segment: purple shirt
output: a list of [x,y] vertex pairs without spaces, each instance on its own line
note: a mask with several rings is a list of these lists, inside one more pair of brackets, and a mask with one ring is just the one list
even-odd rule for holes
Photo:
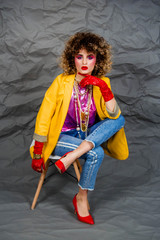
[[[75,106],[75,102],[74,97],[75,93],[75,89],[73,88],[72,94],[68,111],[64,124],[62,128],[62,132],[68,131],[74,129],[76,129],[77,125],[76,115]],[[94,101],[93,96],[92,94],[91,101],[91,102],[89,114],[89,120],[88,127],[91,127],[94,123],[95,122],[96,110],[95,102]],[[86,94],[82,95],[79,95],[79,98],[81,106],[82,111],[83,111],[87,109],[88,93],[88,91]],[[82,94],[86,91],[86,88],[81,88],[78,84],[79,92]],[[80,126],[79,108],[78,110],[77,104],[76,104],[78,116],[78,121]]]

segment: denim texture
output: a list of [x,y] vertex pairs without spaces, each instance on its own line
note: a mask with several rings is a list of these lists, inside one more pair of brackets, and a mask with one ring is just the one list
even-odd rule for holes
[[83,166],[80,180],[78,184],[82,189],[93,190],[94,190],[97,174],[104,157],[104,151],[102,147],[100,145],[111,137],[124,126],[125,122],[124,116],[120,115],[118,119],[109,119],[107,118],[95,124],[91,127],[88,130],[88,135],[85,139],[85,133],[81,131],[80,133],[81,135],[81,140],[79,137],[78,133],[76,129],[61,133],[58,141],[53,153],[55,155],[62,156],[67,152],[74,150],[81,144],[83,140],[89,141],[93,143],[94,147],[93,149],[89,151],[85,154],[80,157],[80,159],[84,159],[85,161]]

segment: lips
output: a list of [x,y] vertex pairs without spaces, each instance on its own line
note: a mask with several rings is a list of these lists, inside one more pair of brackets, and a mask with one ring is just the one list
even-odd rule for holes
[[84,66],[80,68],[83,70],[87,70],[89,68],[85,66]]

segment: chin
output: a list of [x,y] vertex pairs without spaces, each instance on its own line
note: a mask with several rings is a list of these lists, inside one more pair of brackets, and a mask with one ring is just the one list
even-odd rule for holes
[[91,72],[89,72],[86,70],[81,71],[83,70],[79,71],[81,74],[90,75],[91,75]]

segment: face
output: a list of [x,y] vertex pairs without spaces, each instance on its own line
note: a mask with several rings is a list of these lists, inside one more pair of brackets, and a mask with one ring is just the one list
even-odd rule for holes
[[94,53],[90,52],[88,53],[85,49],[81,49],[80,51],[79,49],[79,53],[75,56],[75,64],[77,71],[77,73],[86,74],[91,75],[92,72],[94,68],[96,61],[96,55]]

